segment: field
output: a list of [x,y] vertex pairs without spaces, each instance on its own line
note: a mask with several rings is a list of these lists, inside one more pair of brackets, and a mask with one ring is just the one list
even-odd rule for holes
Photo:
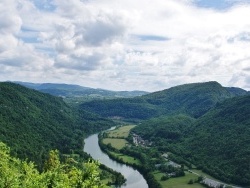
[[133,157],[126,155],[120,154],[113,152],[111,152],[111,154],[116,156],[120,158],[122,158],[123,161],[130,164],[134,164],[141,165],[141,162],[137,159],[136,159]]
[[108,137],[111,138],[127,138],[131,129],[135,127],[135,125],[126,125],[128,126],[123,126],[116,129],[108,132]]
[[[198,176],[189,172],[185,172],[186,174],[185,176],[176,178],[171,178],[165,181],[161,181],[161,177],[165,174],[164,173],[158,172],[154,172],[155,179],[163,186],[161,187],[174,188],[204,188],[204,186],[198,183],[188,184],[188,182],[192,179],[193,181],[197,180]],[[127,138],[131,129],[136,126],[134,125],[129,125],[127,126],[123,126],[116,129],[108,132],[108,137],[102,140],[105,145],[109,144],[113,147],[119,150],[126,146],[128,143],[125,138]],[[121,159],[125,162],[131,164],[136,164],[141,165],[141,162],[133,157],[114,152],[110,152],[110,154],[115,156]]]
[[185,176],[176,178],[171,178],[165,181],[161,181],[161,177],[165,174],[160,172],[155,172],[154,175],[156,179],[162,186],[162,187],[173,188],[204,188],[204,186],[198,183],[190,184],[187,183],[191,180],[190,179],[196,180],[199,177],[191,173],[187,172],[185,172]]
[[[105,145],[110,144],[111,144],[112,147],[117,149],[119,150],[126,146],[128,143],[125,138],[127,138],[131,129],[135,127],[135,125],[126,125],[128,126],[123,126],[116,129],[108,132],[108,137],[103,139],[102,141]],[[126,155],[122,155],[124,154],[113,152],[109,152],[113,155],[117,157],[122,159],[125,162],[130,164],[134,164],[141,165],[141,162],[133,157]]]
[[128,143],[125,139],[111,138],[106,138],[102,140],[104,141],[103,142],[105,145],[110,144],[111,144],[111,146],[119,150],[126,146],[127,142]]
[[128,126],[123,126],[116,129],[108,132],[108,137],[103,139],[102,141],[105,145],[110,144],[111,144],[111,146],[119,150],[126,146],[129,143],[124,139],[128,137],[130,130],[136,125],[126,125]]

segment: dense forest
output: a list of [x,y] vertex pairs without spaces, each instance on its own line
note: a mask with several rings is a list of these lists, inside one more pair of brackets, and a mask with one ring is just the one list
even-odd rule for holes
[[70,153],[75,152],[82,153],[83,139],[84,134],[89,134],[109,127],[115,124],[111,121],[98,117],[98,116],[80,109],[74,109],[70,107],[60,98],[46,94],[11,83],[0,83],[0,140],[11,147],[11,154],[18,157],[36,162],[40,169],[49,150],[56,149],[63,153]]
[[214,175],[216,177],[228,182],[244,185],[250,185],[250,117],[250,96],[245,96],[224,101],[223,103],[219,104],[212,110],[199,119],[189,131],[188,136],[183,144],[179,144],[185,148],[183,154],[190,150],[192,156],[190,160],[200,166],[204,171]]
[[134,133],[138,134],[147,140],[153,141],[155,144],[160,145],[162,144],[165,145],[165,143],[171,144],[172,143],[176,143],[180,141],[184,138],[184,136],[191,127],[192,125],[196,120],[196,119],[190,117],[185,115],[179,114],[180,115],[166,116],[162,116],[157,118],[153,118],[149,120],[143,122],[135,128],[133,130]]
[[250,95],[228,99],[223,102],[216,105],[204,115],[197,119],[182,115],[172,116],[166,116],[152,119],[143,122],[135,128],[132,131],[140,135],[145,139],[152,141],[159,151],[165,152],[169,151],[179,156],[179,162],[189,166],[190,163],[194,164],[199,168],[211,175],[226,182],[233,183],[245,186],[250,184],[250,144],[250,136]]

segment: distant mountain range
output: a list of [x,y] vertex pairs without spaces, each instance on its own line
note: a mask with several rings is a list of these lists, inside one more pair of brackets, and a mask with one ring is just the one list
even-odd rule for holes
[[174,87],[165,90],[152,93],[138,97],[131,98],[125,99],[127,98],[108,100],[87,102],[81,105],[82,108],[106,117],[118,116],[122,118],[129,119],[147,119],[160,116],[162,115],[185,114],[195,118],[202,116],[204,114],[218,103],[224,101],[225,99],[234,97],[238,96],[249,95],[249,92],[244,90],[240,88],[230,88],[221,86],[218,82],[211,82],[187,84]]
[[125,98],[139,96],[144,95],[149,93],[145,91],[114,91],[102,89],[96,89],[88,87],[85,87],[77,85],[66,84],[48,83],[36,83],[24,82],[16,81],[13,83],[16,83],[32,89],[33,89],[56,96],[67,97],[81,97],[86,96],[84,97],[101,98],[119,98],[123,97]]

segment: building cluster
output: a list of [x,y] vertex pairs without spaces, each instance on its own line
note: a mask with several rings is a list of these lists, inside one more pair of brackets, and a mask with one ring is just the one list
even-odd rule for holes
[[202,181],[202,184],[204,184],[212,188],[223,188],[221,187],[225,188],[227,186],[220,183],[221,182],[215,181],[213,180],[208,178],[204,178]]
[[134,133],[132,133],[133,141],[133,143],[137,146],[141,146],[145,147],[153,145],[151,144],[153,143],[147,140],[142,139],[142,137]]
[[175,168],[181,168],[181,165],[178,164],[168,159],[168,154],[166,153],[165,152],[162,156],[169,162],[166,164]]

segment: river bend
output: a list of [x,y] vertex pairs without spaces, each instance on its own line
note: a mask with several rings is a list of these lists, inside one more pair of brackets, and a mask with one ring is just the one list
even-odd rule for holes
[[117,162],[112,159],[110,159],[108,155],[101,150],[98,143],[98,134],[93,134],[84,140],[85,144],[84,147],[84,151],[92,156],[93,159],[97,160],[101,163],[114,170],[121,173],[127,180],[126,185],[120,186],[123,188],[148,188],[147,182],[139,172],[131,167],[128,166]]

